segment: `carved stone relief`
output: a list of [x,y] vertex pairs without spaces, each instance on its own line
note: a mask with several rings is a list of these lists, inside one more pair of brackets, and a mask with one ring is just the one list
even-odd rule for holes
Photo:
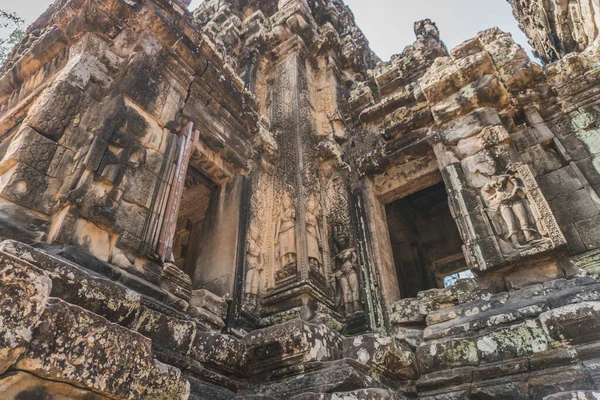
[[500,242],[500,246],[506,254],[511,252],[506,250],[509,245],[520,255],[532,254],[550,249],[564,244],[564,239],[549,207],[537,185],[530,169],[525,165],[511,165],[505,174],[493,177],[482,189],[482,194],[486,207],[486,211],[496,236]]
[[498,236],[509,242],[517,249],[521,249],[531,245],[542,238],[537,228],[537,221],[534,219],[530,210],[530,204],[522,182],[516,175],[507,173],[493,178],[486,184],[482,190],[483,196],[486,201],[488,214]]
[[360,288],[357,269],[358,269],[358,256],[357,251],[350,243],[350,236],[346,227],[340,224],[333,227],[333,239],[335,252],[334,269],[335,283],[334,288],[335,292],[336,304],[346,316],[350,316],[361,311],[362,309],[360,301]]
[[311,268],[323,274],[325,274],[322,254],[323,242],[321,233],[319,217],[320,217],[320,210],[317,195],[312,192],[308,197],[306,205],[306,224],[308,256]]
[[246,301],[251,304],[256,304],[258,295],[261,287],[263,271],[264,271],[264,258],[259,228],[255,225],[251,225],[248,234],[246,257],[246,275],[244,292]]
[[277,202],[277,211],[274,241],[275,246],[276,274],[279,281],[289,277],[296,272],[298,255],[296,237],[296,208],[294,204],[294,199],[289,191],[284,191],[280,196]]

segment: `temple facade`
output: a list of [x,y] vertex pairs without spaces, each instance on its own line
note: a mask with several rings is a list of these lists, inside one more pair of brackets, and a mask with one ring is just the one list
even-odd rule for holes
[[386,62],[378,59],[343,0],[205,0],[197,10],[188,10],[189,0],[57,0],[28,30],[0,70],[0,398],[10,400],[231,400],[457,400],[461,399],[576,400],[600,399],[600,7],[597,0],[508,0],[541,63],[531,60],[510,35],[494,27],[450,50],[445,46],[435,23],[427,19],[414,23],[416,41]]

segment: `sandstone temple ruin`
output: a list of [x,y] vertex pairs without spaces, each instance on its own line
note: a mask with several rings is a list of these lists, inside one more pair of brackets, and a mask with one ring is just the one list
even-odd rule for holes
[[415,23],[416,41],[386,63],[376,57],[343,0],[208,0],[192,12],[187,0],[58,0],[31,26],[0,71],[0,398],[10,400],[202,399],[275,400],[451,400],[466,399],[581,400],[600,399],[600,6],[598,0],[508,0],[541,63],[532,61],[509,35],[493,27],[451,50],[445,47],[436,24],[428,19]]

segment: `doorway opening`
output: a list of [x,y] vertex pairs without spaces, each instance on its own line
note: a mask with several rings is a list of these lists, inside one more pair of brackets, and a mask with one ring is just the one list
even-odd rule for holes
[[456,224],[450,211],[446,189],[443,182],[434,185],[391,203],[386,206],[387,219],[395,264],[402,298],[409,298],[416,297],[419,291],[450,286],[460,279],[472,277],[472,273],[468,269],[462,250],[463,243]]
[[173,255],[175,259],[175,263],[178,267],[189,275],[193,277],[195,272],[197,262],[204,239],[203,231],[204,223],[211,200],[216,192],[218,186],[192,166],[188,166],[185,182],[185,187],[180,205],[173,245]]

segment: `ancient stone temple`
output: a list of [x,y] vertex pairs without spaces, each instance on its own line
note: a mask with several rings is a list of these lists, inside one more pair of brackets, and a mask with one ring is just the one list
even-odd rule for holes
[[9,400],[202,399],[329,400],[600,399],[600,5],[597,0],[509,0],[544,67],[532,61],[509,35],[493,27],[449,52],[435,23],[427,19],[415,23],[416,42],[384,63],[373,52],[343,0],[207,0],[193,12],[187,0],[58,0],[31,26],[0,71],[0,398]]

